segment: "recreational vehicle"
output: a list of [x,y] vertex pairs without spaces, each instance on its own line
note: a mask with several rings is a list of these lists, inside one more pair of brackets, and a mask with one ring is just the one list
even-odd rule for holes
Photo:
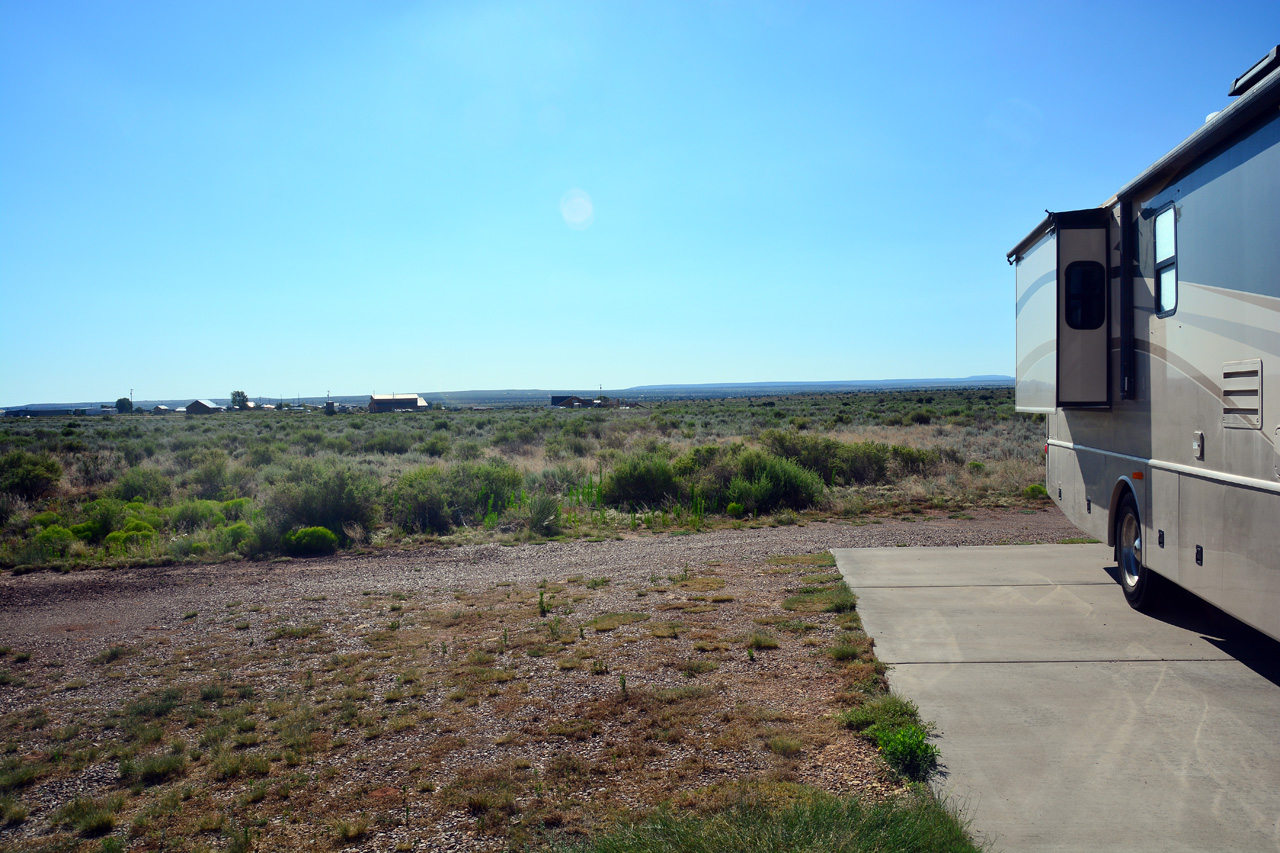
[[1114,547],[1124,596],[1137,609],[1149,608],[1167,579],[1243,621],[1280,640],[1280,50],[1279,46],[1232,83],[1229,105],[1097,208],[1051,213],[1007,254],[1016,271],[1016,409],[1042,414],[1047,424],[1046,488],[1068,518],[1082,530]]

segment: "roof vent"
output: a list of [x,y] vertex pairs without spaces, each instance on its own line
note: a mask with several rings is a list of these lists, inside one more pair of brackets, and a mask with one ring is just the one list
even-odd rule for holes
[[1243,94],[1266,77],[1273,71],[1280,67],[1280,45],[1272,48],[1270,52],[1239,77],[1234,80],[1229,90],[1229,96],[1238,96]]

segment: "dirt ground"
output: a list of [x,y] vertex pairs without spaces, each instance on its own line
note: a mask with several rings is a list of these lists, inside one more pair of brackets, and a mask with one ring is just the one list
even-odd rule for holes
[[[1053,542],[1081,535],[1055,510],[1012,509],[629,538],[507,546],[487,545],[280,562],[33,574],[0,578],[0,794],[5,809],[0,848],[102,850],[104,840],[137,850],[256,849],[487,850],[539,839],[545,832],[583,834],[656,805],[711,806],[742,780],[809,784],[834,793],[882,797],[900,788],[870,746],[832,722],[874,675],[870,657],[844,662],[827,653],[858,632],[846,615],[807,611],[793,597],[831,584],[827,549],[905,545],[948,546]],[[797,564],[775,558],[817,554]]]

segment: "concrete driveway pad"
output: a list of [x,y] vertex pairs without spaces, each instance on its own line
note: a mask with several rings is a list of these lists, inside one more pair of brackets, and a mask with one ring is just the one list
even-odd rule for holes
[[889,664],[892,689],[916,701],[924,718],[937,723],[944,766],[935,786],[970,817],[975,838],[993,851],[1280,851],[1280,645],[1177,590],[1154,616],[1132,611],[1115,581],[1110,549],[1099,544],[954,548],[834,549],[838,568],[859,599],[858,610],[882,660]]

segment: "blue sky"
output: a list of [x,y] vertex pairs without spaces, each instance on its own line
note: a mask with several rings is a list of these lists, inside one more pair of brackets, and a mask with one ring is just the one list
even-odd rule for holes
[[1097,205],[1228,102],[1227,85],[1280,39],[1280,3],[1187,3],[533,2],[29,2],[0,0],[0,406],[37,402],[224,397],[234,388],[263,396],[512,388],[586,390],[643,384],[931,377],[1013,372],[1013,276],[1003,257],[1045,211]]

